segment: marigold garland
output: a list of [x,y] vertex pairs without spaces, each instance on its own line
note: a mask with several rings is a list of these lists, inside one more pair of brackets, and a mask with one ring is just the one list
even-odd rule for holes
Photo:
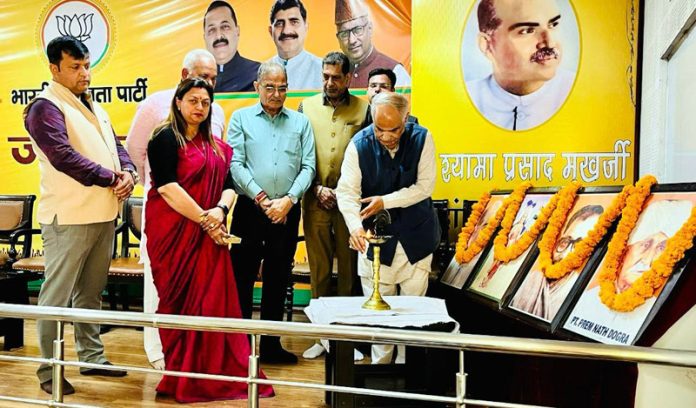
[[540,251],[539,256],[540,267],[545,276],[550,279],[560,279],[572,271],[582,267],[607,232],[609,228],[618,217],[625,206],[627,198],[633,189],[633,185],[627,185],[614,199],[608,208],[602,212],[592,229],[585,237],[574,246],[572,251],[561,260],[557,262],[553,262],[552,252],[555,245],[575,201],[577,194],[569,192],[561,192],[562,196],[556,209],[550,219],[547,227],[538,245]]
[[470,238],[476,226],[480,221],[486,207],[490,201],[491,196],[490,193],[484,193],[478,202],[472,206],[472,211],[460,233],[457,240],[455,256],[457,261],[461,264],[470,262],[474,257],[480,253],[490,240],[495,230],[498,226],[506,213],[506,208],[512,203],[519,199],[518,206],[524,198],[526,191],[531,187],[531,183],[523,183],[517,187],[503,202],[501,206],[496,212],[493,218],[489,220],[483,229],[479,233],[474,242],[469,243]]
[[524,196],[518,202],[516,206],[511,204],[507,209],[501,224],[501,228],[494,240],[494,256],[496,260],[506,263],[518,257],[527,250],[547,224],[551,215],[557,207],[559,200],[562,195],[572,194],[575,195],[580,186],[578,183],[573,183],[564,187],[549,200],[549,201],[542,209],[534,224],[514,243],[508,246],[508,237],[513,224]]
[[626,290],[617,294],[615,283],[618,276],[620,265],[626,251],[628,238],[635,227],[646,200],[650,195],[650,189],[656,182],[655,176],[644,176],[635,186],[632,193],[628,198],[618,226],[609,244],[604,266],[600,272],[598,278],[600,286],[599,295],[601,302],[611,309],[620,312],[630,312],[658,293],[673,272],[675,264],[683,258],[685,252],[692,247],[694,238],[696,234],[696,207],[692,209],[690,216],[674,236],[668,239],[664,251],[657,260],[653,262],[650,269],[646,271]]
[[[481,198],[471,207],[471,213],[468,218],[458,237],[456,248],[455,257],[460,264],[467,263],[473,259],[483,248],[483,245],[477,245],[477,240],[470,245],[469,244],[469,240],[476,226],[480,222],[485,209],[490,201],[491,195],[488,191],[481,196]],[[492,222],[488,222],[482,233],[491,226]]]

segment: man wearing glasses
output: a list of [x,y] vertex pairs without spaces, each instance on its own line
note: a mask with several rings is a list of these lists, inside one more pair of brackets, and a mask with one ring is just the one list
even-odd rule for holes
[[[228,127],[228,142],[234,150],[231,171],[239,197],[235,205],[230,232],[242,238],[241,244],[232,246],[231,254],[243,318],[251,318],[254,283],[262,261],[263,286],[260,319],[282,321],[287,287],[297,243],[300,212],[299,200],[312,183],[315,171],[315,148],[312,128],[306,116],[283,106],[287,95],[287,75],[284,67],[274,62],[267,62],[260,65],[254,87],[259,95],[259,103],[234,111]],[[282,348],[279,337],[264,336],[261,341],[261,362],[295,364],[298,357]]]
[[372,43],[372,23],[366,5],[360,0],[336,0],[335,17],[335,23],[337,27],[337,36],[340,48],[348,57],[351,63],[352,87],[357,88],[366,88],[368,84],[368,75],[371,70],[379,67],[392,69],[396,75],[396,86],[410,86],[411,79],[407,71],[400,63],[377,50]]
[[[532,268],[525,279],[512,300],[511,307],[533,315],[548,322],[552,322],[567,297],[584,265],[582,267],[557,280],[547,279],[540,268]],[[576,244],[588,235],[605,209],[599,205],[586,205],[570,216],[567,224],[555,245],[552,254],[553,262],[559,262],[572,252]]]

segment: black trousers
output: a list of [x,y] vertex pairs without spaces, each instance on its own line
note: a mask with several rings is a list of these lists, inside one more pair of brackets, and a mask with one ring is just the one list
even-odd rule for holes
[[283,319],[286,294],[297,244],[299,220],[301,212],[299,202],[288,212],[286,224],[273,224],[250,198],[240,195],[234,210],[230,232],[242,239],[240,244],[233,245],[230,251],[235,275],[239,300],[243,317],[248,319],[252,317],[253,295],[253,286],[263,260],[262,275],[263,287],[261,303],[261,319],[279,321]]

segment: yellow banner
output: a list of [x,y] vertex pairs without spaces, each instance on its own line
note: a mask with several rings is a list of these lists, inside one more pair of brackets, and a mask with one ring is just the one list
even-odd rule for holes
[[634,177],[638,29],[638,0],[595,2],[556,0],[507,1],[449,0],[438,1],[416,0],[413,5],[413,110],[422,124],[431,130],[435,138],[440,175],[434,195],[439,198],[476,199],[484,191],[494,188],[510,188],[527,179],[537,186],[563,185],[575,179],[585,185],[618,185],[632,182]]
[[[2,194],[38,194],[38,165],[22,120],[22,110],[50,79],[45,47],[52,38],[66,34],[79,38],[89,47],[92,64],[92,95],[109,113],[116,133],[123,139],[127,133],[138,103],[151,93],[174,87],[181,78],[182,60],[187,52],[196,48],[207,48],[204,33],[204,15],[211,1],[150,0],[146,2],[131,0],[108,1],[102,0],[70,0],[30,1],[8,0],[0,6],[0,40],[2,44],[0,67],[4,79],[0,83],[0,109],[4,123],[0,135],[0,163],[3,173]],[[325,0],[305,0],[308,28],[304,43],[304,50],[321,58],[329,52],[340,50],[359,40],[368,48],[368,44],[397,61],[409,73],[411,62],[410,40],[410,1],[378,0],[365,1],[370,16],[363,20],[370,24],[360,36],[354,30],[346,44],[339,42],[334,16],[338,3],[344,16],[358,15],[360,10],[350,10],[350,2]],[[279,53],[269,31],[272,0],[231,0],[239,29],[238,54],[254,61],[266,61]],[[258,95],[249,92],[216,94],[216,100],[223,106],[227,119],[235,109],[255,103]],[[317,90],[290,91],[287,106],[295,109],[305,97],[314,94]]]

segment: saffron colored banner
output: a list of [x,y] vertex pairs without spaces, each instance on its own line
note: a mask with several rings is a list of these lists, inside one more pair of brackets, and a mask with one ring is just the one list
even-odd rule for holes
[[[27,104],[51,80],[44,46],[58,35],[71,35],[83,41],[90,50],[92,66],[91,95],[109,112],[116,134],[125,139],[138,103],[151,93],[174,87],[181,78],[182,60],[187,52],[196,48],[213,48],[215,37],[211,40],[204,29],[204,16],[210,1],[185,1],[163,0],[137,1],[73,0],[27,1],[5,0],[0,7],[0,71],[4,79],[0,84],[0,110],[4,122],[0,134],[0,164],[3,174],[1,194],[39,194],[38,165],[22,120],[22,112]],[[298,35],[304,38],[304,51],[320,59],[331,51],[343,50],[348,54],[379,53],[394,61],[392,68],[401,72],[402,91],[409,92],[411,58],[410,45],[411,1],[365,0],[363,4],[340,0],[305,0],[307,31]],[[266,61],[279,54],[272,34],[270,16],[274,0],[230,0],[237,17],[238,44],[228,41],[228,45],[242,56],[256,62]],[[252,92],[216,93],[216,100],[222,105],[228,120],[233,110],[257,102],[257,95]],[[317,92],[321,85],[321,71],[313,70],[307,76],[316,76],[314,89],[296,89],[289,92],[287,106],[295,109],[303,99]],[[336,17],[350,22],[336,25]],[[337,31],[349,32],[342,40]],[[355,89],[355,93],[364,95],[365,90]]]

